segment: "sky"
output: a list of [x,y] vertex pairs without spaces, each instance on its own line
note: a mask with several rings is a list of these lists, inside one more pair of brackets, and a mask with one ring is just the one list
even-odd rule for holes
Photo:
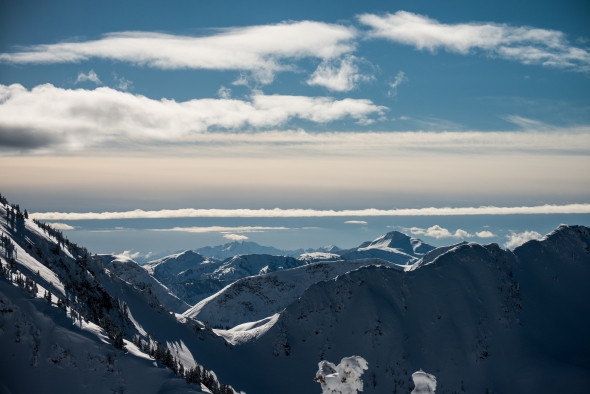
[[561,223],[590,225],[590,5],[584,1],[363,1],[102,1],[4,1],[0,4],[0,193],[41,219],[63,228],[69,238],[103,254],[128,250],[142,254],[181,250],[245,239],[289,249],[335,244],[348,248],[394,229],[439,245],[467,240],[513,246],[520,240],[540,236]]

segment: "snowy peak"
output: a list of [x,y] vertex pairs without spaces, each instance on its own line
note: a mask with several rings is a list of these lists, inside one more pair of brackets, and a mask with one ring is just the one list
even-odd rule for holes
[[175,275],[201,264],[207,260],[205,257],[198,253],[189,250],[181,253],[175,254],[156,260],[147,263],[142,267],[157,279],[166,278]]
[[353,260],[367,258],[379,258],[397,264],[407,265],[415,263],[424,254],[436,248],[429,245],[418,239],[412,238],[402,233],[396,231],[392,231],[383,235],[372,241],[367,241],[363,243],[357,248],[336,252],[345,260]]
[[409,237],[407,235],[397,231],[392,231],[379,237],[365,246],[360,246],[359,248],[369,249],[374,248],[382,249],[386,248],[397,249],[411,255],[418,254],[424,254],[436,248],[430,245],[429,245],[418,239]]
[[292,256],[297,256],[303,252],[302,250],[294,251],[286,251],[267,246],[263,246],[251,241],[235,241],[227,244],[212,247],[210,246],[197,249],[196,252],[201,254],[207,257],[222,260],[233,257],[237,255],[254,254],[285,255]]
[[321,247],[320,247],[314,250],[313,249],[309,250],[309,253],[317,252],[330,253],[335,253],[341,250],[340,248],[334,245],[329,245]]

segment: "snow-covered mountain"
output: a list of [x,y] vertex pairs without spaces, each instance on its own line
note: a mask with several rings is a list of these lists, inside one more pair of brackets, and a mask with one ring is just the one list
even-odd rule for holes
[[[317,364],[308,360],[337,360],[350,355],[360,355],[368,361],[369,369],[365,374],[365,393],[406,393],[411,391],[411,373],[421,368],[437,375],[437,393],[502,393],[507,392],[534,393],[585,392],[590,385],[590,337],[586,334],[590,316],[590,229],[582,226],[562,226],[539,241],[530,241],[510,252],[495,245],[463,244],[450,248],[416,269],[399,270],[385,266],[369,265],[312,285],[283,311],[258,323],[247,324],[219,333],[235,344],[228,366],[232,367],[234,361],[256,356],[257,363],[241,369],[235,374],[252,377],[242,386],[246,391],[291,393],[314,392],[318,389],[307,377],[313,375]],[[261,369],[266,372],[262,378],[254,372]]]
[[298,260],[292,257],[260,254],[242,255],[235,256],[224,261],[211,260],[193,251],[187,251],[179,254],[168,256],[162,259],[147,263],[142,267],[158,280],[165,284],[174,294],[188,303],[193,305],[239,279],[250,276],[263,274],[280,270],[292,268],[307,264],[306,261]]
[[[198,348],[208,354],[217,354],[227,343],[202,324],[173,313],[163,307],[151,286],[143,287],[123,280],[102,265],[104,260],[72,242],[51,227],[29,219],[18,207],[9,207],[5,199],[0,195],[0,347],[3,357],[0,357],[0,391],[10,393],[61,392],[65,393],[92,392],[158,393],[165,392],[210,392],[222,394],[234,393],[229,387],[218,382],[217,375],[197,364],[190,349],[194,352]],[[187,379],[192,382],[198,381],[209,388],[202,390],[202,384],[187,383],[180,375],[180,364],[189,372]],[[221,360],[215,357],[207,361],[207,366],[222,367]],[[132,266],[127,260],[123,272],[129,273]],[[198,380],[194,372],[198,366]]]
[[121,279],[143,290],[148,288],[152,292],[163,305],[172,311],[178,313],[182,313],[191,307],[188,304],[177,297],[164,285],[132,259],[122,255],[98,255],[106,269]]
[[[0,392],[115,392],[136,393],[232,392],[219,380],[249,393],[313,393],[321,390],[313,380],[320,360],[337,361],[355,354],[368,361],[368,369],[363,375],[365,393],[410,393],[412,372],[422,369],[436,376],[437,393],[538,393],[585,392],[590,385],[590,338],[586,333],[590,320],[590,229],[582,226],[561,226],[541,240],[530,241],[510,252],[492,244],[463,243],[425,254],[417,265],[392,267],[390,263],[364,265],[310,285],[276,314],[226,330],[215,330],[187,315],[176,314],[163,307],[153,291],[123,280],[102,265],[101,260],[46,225],[34,223],[17,209],[8,208],[3,201],[0,205],[0,350]],[[318,263],[256,276],[262,278],[294,271],[327,264],[352,264],[348,261]],[[210,389],[180,379],[179,361],[189,371],[188,380],[199,379]],[[216,371],[195,375],[193,368],[197,363]],[[276,298],[292,294],[278,286]]]
[[351,249],[337,251],[336,254],[340,255],[342,259],[349,260],[353,260],[367,258],[376,258],[385,260],[397,264],[412,264],[422,257],[422,256],[435,248],[418,239],[410,237],[402,233],[396,231],[392,231],[381,236],[373,241],[369,241],[362,243],[359,247]]
[[233,327],[243,323],[261,320],[282,310],[294,301],[311,285],[320,281],[328,280],[365,265],[376,264],[395,265],[382,260],[365,259],[367,260],[321,262],[257,276],[251,276],[238,280],[211,296],[201,301],[186,312],[184,315],[202,321],[207,321],[211,324],[218,327]]
[[303,249],[292,251],[281,250],[270,246],[263,246],[251,241],[236,241],[212,247],[210,246],[200,248],[195,250],[195,252],[207,257],[219,260],[224,260],[238,255],[255,254],[280,255],[296,257],[305,252]]

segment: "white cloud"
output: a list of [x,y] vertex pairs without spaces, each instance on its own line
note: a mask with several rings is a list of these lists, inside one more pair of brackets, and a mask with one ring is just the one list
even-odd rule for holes
[[489,231],[481,231],[475,233],[477,237],[482,238],[491,238],[496,237],[496,235]]
[[290,228],[284,227],[274,227],[252,226],[226,227],[218,226],[212,226],[208,227],[176,227],[169,229],[153,229],[150,231],[173,232],[184,232],[199,233],[222,232],[258,232],[271,231],[290,230]]
[[445,238],[469,238],[474,236],[463,229],[457,229],[453,235],[449,230],[438,225],[435,225],[426,229],[415,227],[410,228],[404,230],[410,231],[414,235],[422,235],[438,239]]
[[363,74],[360,70],[357,64],[358,60],[356,57],[350,55],[343,58],[335,60],[324,60],[306,82],[311,86],[322,86],[334,91],[344,92],[352,90],[356,88],[360,82],[366,82],[373,79],[372,75]]
[[[388,92],[388,96],[393,97],[397,95],[397,88],[401,83],[409,81],[407,77],[403,71],[400,71],[395,77],[394,82],[390,83],[391,88]],[[407,120],[408,118],[404,116],[400,116],[400,120]]]
[[504,24],[484,23],[473,23],[445,24],[425,16],[403,11],[399,11],[393,14],[388,13],[383,15],[365,14],[358,16],[360,22],[373,28],[368,33],[368,37],[383,38],[399,43],[413,46],[421,50],[426,49],[433,52],[440,48],[462,54],[467,54],[475,50],[479,50],[491,56],[518,61],[524,64],[536,64],[540,65],[586,72],[590,70],[590,54],[587,50],[569,45],[563,32],[529,27],[515,27]]
[[233,99],[195,99],[183,102],[165,99],[155,100],[105,87],[93,90],[75,89],[63,89],[49,84],[41,85],[29,90],[18,84],[8,86],[0,85],[0,145],[4,140],[10,141],[19,149],[18,145],[47,146],[54,145],[75,149],[102,142],[120,139],[137,140],[173,140],[207,131],[211,127],[234,130],[250,127],[263,128],[280,126],[294,118],[303,119],[318,123],[325,123],[346,118],[362,121],[375,114],[381,115],[388,109],[374,104],[369,100],[347,98],[340,101],[330,97],[318,97],[275,95],[266,95],[256,91],[248,101]]
[[337,57],[354,51],[356,45],[354,41],[358,34],[354,28],[340,25],[309,21],[302,21],[247,27],[218,29],[216,34],[201,37],[132,31],[107,34],[98,40],[29,46],[18,52],[0,54],[0,62],[19,64],[41,64],[81,62],[94,58],[128,62],[163,69],[188,69],[241,70],[250,72],[257,81],[263,83],[271,83],[276,72],[293,69],[292,65],[283,63],[283,61],[310,57],[324,60]]
[[528,241],[542,238],[541,234],[535,231],[528,231],[528,230],[521,233],[514,232],[506,237],[509,240],[503,245],[509,249],[513,249],[523,244]]
[[93,82],[97,85],[102,85],[103,83],[102,82],[94,71],[95,70],[91,70],[87,73],[89,74],[80,73],[78,74],[77,79],[75,82],[75,84],[82,82],[89,81]]
[[224,86],[221,86],[218,91],[217,93],[220,98],[223,99],[230,99],[231,97],[231,89]]
[[120,90],[124,91],[128,91],[133,90],[133,82],[123,77],[119,77],[116,73],[113,73],[114,79],[116,83],[116,87]]
[[233,241],[242,241],[248,239],[248,237],[243,235],[233,234],[225,234],[223,237],[226,239]]
[[118,256],[125,257],[123,258],[135,259],[141,256],[141,253],[139,252],[132,253],[130,250],[125,250],[125,251],[117,255]]
[[72,226],[64,223],[52,222],[54,223],[45,223],[50,226],[57,230],[64,231],[73,230],[76,228]]
[[353,220],[343,222],[346,224],[356,224],[367,225],[368,223],[367,221]]
[[[195,209],[191,208],[171,210],[145,211],[140,209],[122,212],[82,213],[65,213],[57,212],[33,213],[28,215],[39,220],[99,220],[122,219],[150,218],[229,217],[260,217],[264,218],[281,217],[347,217],[412,216],[448,216],[481,215],[544,214],[590,214],[590,204],[570,204],[568,205],[547,205],[527,207],[500,207],[490,206],[453,208],[449,207],[441,208],[419,208],[383,210],[379,209],[341,210],[289,209]],[[243,231],[288,229],[279,227],[196,227],[156,230],[155,231],[171,231],[216,232],[227,231],[232,232]],[[426,231],[415,227],[409,230],[414,234],[423,234],[415,231]]]
[[473,237],[473,235],[464,230],[460,229],[457,229],[454,235],[454,237],[459,238],[468,238]]

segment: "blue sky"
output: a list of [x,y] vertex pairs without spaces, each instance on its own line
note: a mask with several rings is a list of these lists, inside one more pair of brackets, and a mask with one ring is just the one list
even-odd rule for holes
[[[5,1],[0,6],[0,160],[3,170],[2,193],[35,212],[91,212],[193,208],[234,210],[240,208],[385,209],[498,206],[508,207],[580,204],[590,203],[590,28],[587,23],[590,6],[584,1],[507,2],[355,1],[292,2],[194,1],[161,2]],[[321,220],[336,232],[312,231],[296,237],[274,230],[251,234],[250,239],[294,248],[336,243],[339,237],[352,244],[390,228],[382,219],[370,235],[331,220],[315,218],[313,226],[297,221],[297,227],[320,227]],[[506,222],[495,220],[496,242],[506,241],[501,232],[533,230],[546,232],[565,217],[532,215],[504,216]],[[453,234],[458,227],[474,235],[486,224],[458,214],[443,219]],[[70,234],[91,243],[89,229],[122,227],[113,221],[86,221]],[[219,230],[214,237],[189,233],[183,247],[224,240]],[[588,224],[588,208],[569,212],[568,222]],[[415,219],[424,230],[444,222],[439,217]],[[245,226],[244,221],[291,222],[295,219],[234,219]],[[150,241],[134,241],[133,248],[147,252]],[[176,214],[156,227],[178,226]],[[107,251],[108,240],[97,242],[98,251]],[[431,238],[433,243],[460,239],[456,237]],[[397,227],[412,228],[412,216]],[[136,229],[153,228],[136,221]],[[207,226],[216,226],[216,219],[206,219]],[[178,241],[178,233],[165,236]]]

